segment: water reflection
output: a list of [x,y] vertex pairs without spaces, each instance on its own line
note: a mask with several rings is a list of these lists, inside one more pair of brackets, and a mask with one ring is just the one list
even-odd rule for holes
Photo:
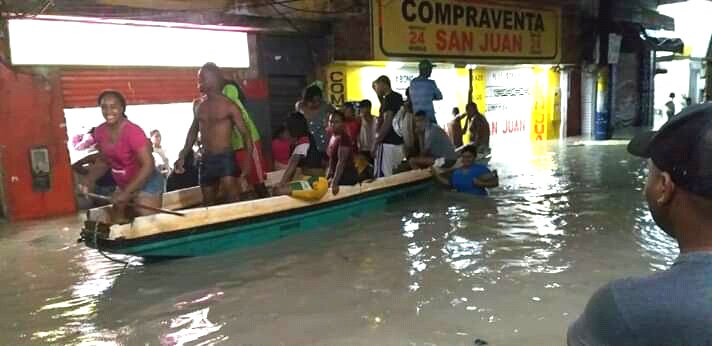
[[97,313],[96,309],[98,298],[111,287],[118,276],[124,268],[123,265],[106,260],[98,252],[90,250],[79,253],[71,262],[79,265],[79,280],[68,289],[66,293],[47,299],[45,305],[34,313],[38,315],[50,315],[52,319],[64,321],[64,324],[55,329],[39,331],[32,334],[31,340],[52,343],[60,342],[65,339],[91,343],[99,336],[105,338],[113,333],[101,332],[94,322]]
[[56,240],[57,227],[33,235],[1,234],[0,279],[8,282],[0,288],[5,324],[0,323],[0,344],[151,344],[174,345],[251,344],[470,344],[479,337],[493,344],[562,344],[564,328],[581,310],[592,292],[612,278],[643,274],[668,267],[677,255],[675,243],[654,225],[640,192],[646,175],[644,162],[628,157],[623,146],[591,147],[556,146],[496,155],[491,165],[499,170],[502,186],[485,199],[438,190],[336,227],[289,238],[254,249],[220,255],[124,268],[101,257],[97,252],[75,244],[75,234]]
[[[212,323],[208,318],[208,314],[211,308],[205,308],[178,316],[166,322],[170,329],[177,330],[161,337],[161,345],[183,345],[192,342],[219,331],[224,325],[224,323],[218,324]],[[209,340],[206,340],[198,345],[207,345],[216,343],[220,341],[226,341],[230,338],[221,335]]]

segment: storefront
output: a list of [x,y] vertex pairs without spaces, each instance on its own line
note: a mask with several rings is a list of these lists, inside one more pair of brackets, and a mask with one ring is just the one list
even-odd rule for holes
[[[125,96],[129,105],[126,115],[148,133],[153,130],[158,130],[162,133],[163,145],[170,160],[175,160],[192,121],[192,100],[198,97],[196,69],[207,61],[213,61],[225,68],[228,73],[233,69],[249,67],[247,34],[234,28],[225,28],[139,21],[102,20],[89,18],[46,17],[30,20],[10,20],[11,42],[13,65],[26,65],[58,66],[59,70],[67,132],[70,138],[84,133],[104,122],[95,97],[104,90],[118,90]],[[84,156],[87,152],[75,150],[70,140],[68,147],[72,163]],[[97,51],[95,42],[103,40],[117,50]],[[182,44],[186,38],[200,43],[199,47],[187,48]],[[223,41],[232,43],[223,48],[213,43]],[[59,47],[66,47],[58,52],[51,49]],[[192,53],[193,49],[206,51]],[[46,47],[39,50],[36,45]]]
[[561,102],[561,73],[559,68],[561,49],[561,15],[559,9],[546,7],[487,3],[481,4],[446,1],[374,1],[372,7],[372,39],[373,61],[337,61],[326,68],[327,94],[330,102],[338,106],[345,101],[368,99],[377,106],[378,100],[370,85],[380,75],[389,76],[394,90],[404,95],[411,80],[418,76],[417,61],[426,58],[436,64],[431,77],[443,93],[443,100],[434,102],[438,123],[443,126],[452,119],[451,110],[456,106],[463,112],[468,101],[474,101],[490,122],[493,146],[503,144],[507,146],[559,138],[562,121]]
[[[238,72],[249,68],[251,59],[247,35],[243,28],[120,20],[104,20],[89,18],[39,16],[34,18],[9,20],[9,42],[13,71],[3,71],[0,91],[11,103],[0,107],[0,119],[17,122],[16,132],[4,134],[0,146],[10,148],[2,154],[3,180],[11,219],[22,219],[64,214],[74,209],[74,189],[70,164],[89,153],[75,150],[70,139],[102,123],[103,118],[96,99],[103,90],[112,89],[120,91],[127,99],[127,116],[147,133],[154,129],[161,130],[163,137],[163,145],[171,162],[175,160],[193,119],[192,101],[197,95],[197,69],[206,62],[212,61],[221,66],[228,77],[240,81],[248,96],[267,102],[265,81],[238,79]],[[37,157],[45,157],[40,163],[48,168],[41,172],[34,169]]]

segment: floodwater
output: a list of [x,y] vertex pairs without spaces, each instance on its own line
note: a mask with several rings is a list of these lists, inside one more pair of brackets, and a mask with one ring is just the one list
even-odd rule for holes
[[478,338],[492,345],[564,345],[566,328],[579,315],[591,293],[609,280],[630,275],[644,275],[668,267],[677,255],[676,244],[654,225],[641,194],[647,167],[643,161],[627,156],[623,142],[604,142],[608,145],[545,145],[508,152],[495,151],[491,165],[499,171],[502,186],[487,200],[438,191],[374,212],[365,219],[348,219],[336,227],[327,227],[252,249],[211,256],[145,264],[134,257],[128,267],[109,261],[95,251],[76,243],[78,219],[74,218],[0,227],[0,345],[46,344],[271,345],[473,345]]

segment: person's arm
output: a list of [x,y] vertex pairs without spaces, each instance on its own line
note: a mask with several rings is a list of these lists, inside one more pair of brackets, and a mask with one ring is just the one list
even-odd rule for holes
[[443,96],[437,85],[434,81],[432,81],[434,92],[433,99],[436,100],[442,100],[443,98]]
[[84,193],[87,193],[93,191],[95,187],[96,181],[108,172],[110,168],[109,164],[106,161],[101,153],[98,153],[96,158],[90,168],[88,173],[82,178],[78,188]]
[[179,152],[178,159],[174,165],[175,172],[178,174],[183,174],[185,171],[184,167],[185,159],[186,154],[187,156],[188,151],[192,151],[192,148],[197,138],[199,131],[199,125],[197,115],[197,101],[195,101],[193,106],[194,116],[193,121],[189,130],[186,136],[186,140],[183,149]]
[[394,111],[387,111],[381,116],[383,117],[381,125],[378,130],[376,134],[376,138],[374,140],[374,146],[376,146],[382,142],[392,128],[392,123],[394,115]]
[[115,196],[114,201],[116,203],[125,203],[130,201],[134,194],[141,190],[153,173],[155,169],[155,162],[153,158],[151,145],[147,142],[144,147],[136,151],[135,154],[140,167],[139,171],[135,177],[130,181],[128,185],[124,188]]
[[461,113],[463,114],[456,115],[454,119],[454,121],[458,122],[459,124],[461,121],[461,120],[467,117],[467,113]]
[[[333,171],[332,170],[334,158],[333,156],[329,156],[328,165],[327,169],[326,176],[327,179],[331,179],[333,176],[335,172]],[[338,160],[338,158],[336,159]],[[338,165],[338,161],[337,162]]]
[[451,185],[450,181],[441,175],[437,168],[433,167],[431,167],[431,172],[434,179],[439,183],[445,186],[450,187],[451,187]]
[[164,150],[162,148],[159,153],[160,157],[161,156],[164,166],[165,164],[166,169],[170,169],[170,164],[167,156],[166,155]]
[[332,192],[335,196],[339,191],[339,183],[343,174],[344,169],[347,161],[350,157],[353,148],[346,146],[340,146],[338,149],[338,159],[336,167],[336,171],[333,178],[332,183],[331,181],[332,187]]
[[165,150],[161,148],[161,149],[158,150],[158,153],[161,158],[162,164],[160,165],[161,171],[162,174],[169,175],[171,171],[171,167],[168,159],[165,153]]
[[235,127],[240,134],[244,140],[246,148],[250,157],[252,157],[254,144],[253,139],[250,132],[245,123],[241,112],[233,102],[226,98],[226,103],[225,103],[230,110],[231,117]]
[[289,159],[287,167],[280,181],[279,186],[283,186],[292,180],[295,174],[297,168],[300,162],[304,156],[297,154],[292,154]]
[[499,186],[499,181],[497,171],[493,170],[492,172],[486,173],[481,175],[474,179],[473,184],[478,187],[485,188],[494,188]]

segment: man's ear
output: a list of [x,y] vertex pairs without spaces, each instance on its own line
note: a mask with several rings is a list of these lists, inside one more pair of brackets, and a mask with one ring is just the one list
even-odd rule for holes
[[673,181],[669,173],[665,172],[661,172],[657,184],[656,189],[658,189],[658,196],[656,202],[660,206],[668,205],[672,200],[675,194],[676,190],[676,185]]

